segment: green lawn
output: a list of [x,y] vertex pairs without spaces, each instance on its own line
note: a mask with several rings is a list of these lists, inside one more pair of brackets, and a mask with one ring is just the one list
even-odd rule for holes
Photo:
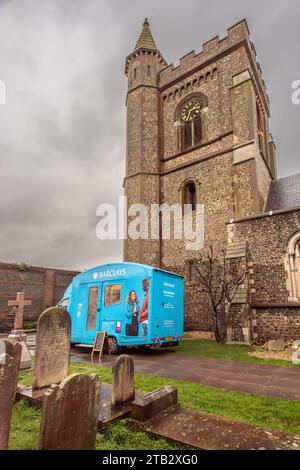
[[[139,374],[135,374],[135,385],[137,389],[146,392],[150,391],[166,384],[170,384],[177,388],[179,397],[180,404],[184,407],[203,411],[228,418],[238,420],[242,422],[251,423],[260,426],[289,431],[300,435],[300,401],[291,401],[247,394],[245,393],[228,391],[217,389],[190,382],[154,376]],[[81,363],[71,363],[70,368],[70,373],[95,373],[101,376],[102,380],[109,383],[111,382],[111,369],[103,366]],[[31,383],[31,373],[21,373],[20,382],[29,386]]]
[[174,348],[174,353],[188,356],[201,357],[230,360],[255,363],[260,364],[281,365],[289,367],[295,367],[291,362],[283,360],[271,359],[264,359],[251,356],[247,354],[255,349],[259,349],[252,346],[237,344],[220,344],[211,340],[185,339],[180,344],[178,348]]

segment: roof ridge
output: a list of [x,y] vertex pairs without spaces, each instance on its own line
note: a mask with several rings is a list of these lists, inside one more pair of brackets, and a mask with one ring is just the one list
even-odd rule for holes
[[283,176],[272,181],[272,183],[273,183],[289,178],[297,176],[297,177],[299,176],[300,178],[300,172],[296,172],[298,173],[294,173],[289,175]]

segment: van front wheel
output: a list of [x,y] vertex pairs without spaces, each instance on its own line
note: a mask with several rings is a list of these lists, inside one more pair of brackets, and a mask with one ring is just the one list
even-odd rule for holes
[[108,340],[110,352],[112,354],[118,354],[120,350],[120,346],[119,346],[115,337],[108,337]]

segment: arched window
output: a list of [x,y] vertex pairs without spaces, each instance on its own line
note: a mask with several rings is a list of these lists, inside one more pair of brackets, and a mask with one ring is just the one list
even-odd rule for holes
[[177,150],[183,152],[199,145],[203,140],[204,135],[203,114],[203,110],[207,105],[207,99],[202,93],[194,93],[178,105],[175,114],[175,121],[177,129]]
[[194,181],[188,181],[183,185],[182,190],[182,201],[183,207],[184,209],[184,205],[188,205],[191,206],[192,211],[196,210],[197,200],[197,190],[196,185]]
[[288,273],[288,282],[289,300],[294,301],[300,302],[300,231],[291,238],[288,244],[288,247],[286,261],[286,266]]

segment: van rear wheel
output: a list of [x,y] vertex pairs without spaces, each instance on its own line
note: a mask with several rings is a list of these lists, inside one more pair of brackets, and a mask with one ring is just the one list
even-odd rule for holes
[[112,354],[118,354],[120,351],[120,346],[119,346],[115,337],[108,337],[108,340],[110,352]]

